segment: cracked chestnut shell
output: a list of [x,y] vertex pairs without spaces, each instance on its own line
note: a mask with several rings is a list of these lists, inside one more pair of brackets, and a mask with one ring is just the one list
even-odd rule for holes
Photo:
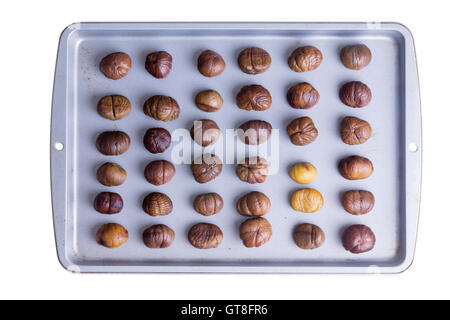
[[215,193],[204,193],[206,194],[201,194],[197,196],[194,200],[193,207],[194,205],[194,210],[201,214],[205,216],[210,216],[216,214],[222,210],[223,206],[223,199],[219,194]]
[[108,78],[115,80],[121,79],[127,75],[132,66],[132,61],[130,57],[126,53],[120,52],[115,52],[117,53],[112,53],[104,57],[101,61],[99,67],[101,72]]
[[123,118],[127,116],[131,111],[131,104],[129,100],[125,97],[120,95],[109,95],[101,98],[98,103],[97,108],[98,113],[103,117],[110,120],[118,120]]
[[373,166],[372,162],[368,159],[364,157],[359,156],[352,156],[342,159],[339,163],[338,169],[341,175],[345,178],[351,180],[365,179],[371,175],[373,171]]
[[114,223],[109,223],[101,226],[98,230],[96,234],[96,242],[101,245],[108,248],[115,248],[119,247],[125,243],[128,239],[128,232],[122,225]]
[[156,224],[146,229],[143,233],[143,241],[145,245],[149,248],[157,249],[162,248],[166,248],[170,246],[173,242],[175,238],[175,234],[173,230],[167,226],[163,224]]
[[362,69],[368,65],[371,61],[372,55],[370,49],[366,46],[362,44],[355,45],[351,45],[344,47],[341,51],[340,56],[341,60],[345,67],[354,70],[358,70]]
[[309,83],[304,82],[295,85],[290,88],[287,93],[287,100],[291,107],[298,109],[309,109],[315,106],[318,102],[320,98],[319,92]]
[[179,105],[176,100],[171,97],[162,95],[155,95],[146,100],[143,107],[143,110],[146,115],[155,119],[156,120],[165,121],[169,121],[177,119],[179,115],[180,111]]
[[152,184],[157,186],[165,184],[169,182],[174,176],[176,172],[174,165],[170,162],[165,160],[156,160],[151,162],[146,166],[144,175],[148,182]]
[[171,141],[171,134],[166,129],[162,128],[151,128],[146,131],[144,136],[143,141],[145,147],[149,152],[154,153],[162,153],[170,147]]
[[152,192],[144,198],[142,207],[145,212],[151,216],[163,216],[167,215],[173,211],[173,205],[171,200],[166,194],[158,192]]
[[197,64],[199,72],[203,75],[207,77],[213,77],[219,75],[225,70],[226,64],[224,60],[218,53],[211,50],[207,50],[202,52],[198,58],[198,62]]
[[236,173],[240,180],[252,184],[259,183],[263,183],[265,180],[267,175],[269,174],[268,163],[266,159],[259,157],[250,157],[245,159],[242,163],[238,164],[236,168]]
[[240,237],[243,242],[244,246],[248,248],[259,247],[269,241],[272,235],[272,228],[270,223],[264,218],[260,217],[255,217],[257,218],[252,218],[247,220],[241,224],[240,229]]
[[341,101],[346,105],[355,108],[360,108],[366,106],[370,103],[372,96],[371,91],[368,86],[363,83],[359,81],[354,81],[344,84],[341,88],[339,94]]
[[236,97],[236,102],[239,108],[249,111],[253,110],[254,111],[262,111],[266,110],[270,108],[272,103],[272,98],[269,91],[261,85],[249,85],[241,88]]
[[343,206],[346,211],[354,215],[363,215],[369,213],[373,209],[375,202],[375,197],[371,192],[363,190],[351,190],[346,192],[342,196],[341,201]]
[[221,96],[217,91],[213,90],[205,90],[198,93],[195,98],[195,102],[198,108],[206,112],[215,112],[221,109],[221,108],[223,104],[223,100]]
[[101,192],[95,197],[94,202],[94,209],[99,212],[103,214],[117,214],[122,210],[123,206],[123,199],[119,194],[111,192]]
[[288,64],[291,69],[296,72],[304,72],[311,71],[317,69],[320,65],[323,58],[322,54],[320,50],[313,46],[303,46],[294,50],[289,57]]
[[291,197],[291,205],[294,210],[306,213],[311,213],[319,211],[323,206],[324,201],[322,196],[320,192],[315,189],[309,188],[303,188],[305,189],[300,189],[294,192]]
[[215,179],[221,173],[223,165],[221,159],[217,156],[213,154],[204,154],[201,158],[197,159],[192,163],[191,168],[194,178],[198,183],[206,183],[210,181]]
[[306,224],[301,224],[297,226],[294,230],[294,240],[297,246],[302,249],[309,250],[315,249],[321,247],[325,240],[325,235],[322,229],[316,225],[312,224],[304,223]]
[[160,79],[164,78],[168,76],[171,70],[172,66],[172,56],[167,52],[163,51],[154,52],[147,55],[146,59],[145,68],[150,74],[156,78]]
[[127,177],[127,172],[121,166],[115,163],[111,163],[107,162],[109,163],[105,163],[98,168],[96,175],[98,181],[102,184],[106,186],[118,186],[124,183]]
[[191,137],[196,143],[204,147],[214,144],[220,138],[221,132],[218,126],[215,121],[207,119],[195,120],[194,124],[190,131]]
[[214,224],[204,223],[200,223],[195,225],[189,230],[188,237],[190,243],[195,247],[199,249],[204,249],[217,248],[221,243],[223,238],[223,234],[220,228]]
[[271,137],[272,127],[270,123],[265,121],[259,120],[251,120],[242,124],[239,128],[243,131],[243,135],[240,135],[241,140],[246,144],[253,145],[258,145],[266,142]]
[[287,132],[290,138],[291,142],[295,145],[304,146],[314,142],[318,135],[318,131],[314,124],[313,120],[308,117],[301,117],[291,121],[287,127]]
[[376,242],[376,238],[374,233],[369,227],[365,225],[358,224],[348,227],[344,232],[342,238],[342,243],[345,249],[346,250],[352,253],[357,254],[368,252],[374,248]]
[[268,213],[270,209],[271,205],[270,199],[263,193],[254,191],[247,194],[240,198],[237,202],[236,207],[238,211],[241,215],[248,216],[262,216]]
[[360,119],[356,117],[345,117],[341,123],[341,137],[343,142],[350,145],[354,145],[361,144],[367,141],[371,137],[372,133],[372,129],[370,125],[367,121]]
[[119,131],[107,131],[100,134],[97,138],[96,142],[96,146],[99,152],[105,155],[111,156],[118,155],[125,153],[129,149],[130,143],[130,138],[125,132]]
[[247,48],[241,51],[238,57],[238,63],[241,70],[245,73],[254,75],[262,73],[266,71],[270,67],[271,63],[271,58],[269,53],[263,49],[255,47],[250,47],[252,48]]

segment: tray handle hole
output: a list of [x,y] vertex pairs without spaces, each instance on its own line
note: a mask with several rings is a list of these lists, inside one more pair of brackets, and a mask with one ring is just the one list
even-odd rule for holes
[[64,148],[64,147],[63,143],[59,142],[57,142],[54,144],[54,148],[58,151],[62,151]]
[[416,143],[412,142],[410,144],[409,142],[408,148],[410,152],[417,152],[419,149],[418,145]]

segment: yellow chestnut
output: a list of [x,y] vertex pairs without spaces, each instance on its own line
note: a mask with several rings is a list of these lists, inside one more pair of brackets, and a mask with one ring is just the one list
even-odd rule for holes
[[323,198],[320,192],[314,189],[310,188],[303,188],[305,189],[300,189],[294,192],[291,198],[291,205],[294,210],[303,212],[307,213],[311,213],[315,212],[319,210],[323,207]]
[[317,177],[317,170],[311,163],[307,162],[301,162],[292,166],[289,173],[291,178],[298,183],[303,184],[308,184],[315,180]]

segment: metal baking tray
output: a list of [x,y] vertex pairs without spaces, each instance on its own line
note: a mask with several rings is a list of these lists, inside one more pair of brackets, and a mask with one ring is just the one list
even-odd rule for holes
[[[406,270],[413,261],[418,221],[421,175],[421,118],[418,76],[412,34],[403,26],[396,23],[77,23],[65,28],[60,39],[53,94],[51,134],[51,174],[54,223],[58,256],[63,267],[72,272],[223,272],[249,273],[397,273]],[[222,174],[212,182],[202,185],[194,182],[189,165],[176,165],[177,173],[171,182],[158,188],[145,181],[143,172],[147,163],[156,159],[170,159],[173,147],[161,155],[152,155],[143,147],[142,138],[147,128],[161,126],[173,132],[179,128],[190,128],[194,119],[214,119],[222,130],[236,128],[246,120],[259,119],[269,121],[275,129],[279,129],[280,145],[269,152],[280,157],[278,174],[269,176],[264,184],[250,185],[240,181],[235,174],[235,164],[225,164]],[[252,250],[244,247],[239,237],[239,224],[246,219],[236,212],[235,203],[240,196],[253,190],[263,191],[272,200],[272,210],[265,216],[273,226],[273,238],[261,247]],[[310,186],[319,190],[325,198],[323,210],[313,214],[297,213],[289,205],[289,194],[302,186],[289,179],[288,166],[299,161],[313,162],[320,175]],[[369,225],[377,236],[377,245],[371,252],[355,255],[344,250],[340,238],[344,227],[359,223]],[[261,84],[271,92],[273,99],[272,109],[262,112],[250,112],[239,109],[235,104],[235,96],[240,87],[254,83]],[[180,103],[181,113],[177,120],[166,123],[156,121],[144,115],[142,108],[143,102],[155,93],[173,96]],[[340,118],[348,115],[357,116],[369,121],[373,129],[373,137],[363,145],[349,147],[340,140],[339,129]],[[187,238],[189,227],[198,222],[214,223],[222,229],[225,238],[219,248],[201,251],[191,246]],[[262,47],[270,53],[273,63],[267,72],[255,76],[242,73],[237,64],[237,55],[242,49],[251,46]],[[352,216],[343,209],[339,199],[341,192],[353,188],[367,189],[374,193],[376,200],[374,211],[364,216]],[[313,119],[319,131],[319,138],[307,147],[297,147],[291,144],[284,129],[290,120],[305,114]],[[322,51],[324,58],[320,67],[313,72],[295,73],[288,68],[287,57],[299,45],[314,45]],[[123,130],[131,136],[131,147],[124,155],[106,158],[96,150],[95,141],[98,134],[107,130]],[[372,89],[373,99],[369,106],[359,109],[348,108],[339,101],[338,91],[343,82],[360,79]],[[353,154],[362,155],[372,160],[375,169],[372,177],[359,181],[349,181],[341,177],[336,165],[341,158]],[[297,110],[290,107],[285,99],[287,88],[300,81],[309,81],[321,94],[319,105],[309,110]],[[132,104],[132,112],[128,117],[115,122],[104,119],[96,113],[96,104],[100,97],[110,94],[121,94],[129,98]],[[133,60],[133,67],[127,77],[117,81],[107,79],[99,72],[98,63],[104,55],[117,51],[127,52]],[[321,248],[310,251],[298,249],[292,238],[293,226],[305,222],[314,223],[324,230],[327,239]],[[369,66],[360,71],[347,70],[339,60],[339,51],[344,45],[363,42],[372,50],[373,58]],[[129,230],[129,241],[119,248],[111,250],[97,245],[94,234],[100,225],[108,222],[120,223]],[[176,239],[168,249],[149,249],[142,243],[142,231],[156,222],[166,224],[176,232]],[[174,202],[174,211],[168,216],[154,218],[145,214],[141,208],[142,199],[147,193],[157,190],[168,194]],[[172,73],[163,80],[152,78],[144,68],[146,54],[158,50],[170,51],[174,59]],[[224,73],[214,78],[203,77],[196,68],[197,57],[205,48],[219,52],[228,64]],[[98,184],[95,175],[96,169],[106,161],[117,162],[128,171],[127,182],[119,187],[108,188]],[[192,201],[195,195],[205,192],[219,192],[225,201],[224,209],[216,216],[202,217],[193,210]],[[125,204],[119,215],[107,216],[95,212],[92,203],[96,193],[109,190],[122,194]],[[219,112],[207,114],[196,108],[193,98],[197,92],[209,88],[217,90],[224,98],[224,106]]]

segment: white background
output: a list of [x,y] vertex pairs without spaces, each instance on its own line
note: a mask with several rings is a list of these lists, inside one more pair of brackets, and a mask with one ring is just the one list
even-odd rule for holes
[[[450,298],[450,251],[449,247],[450,221],[449,199],[450,111],[449,96],[450,48],[448,20],[448,1],[395,1],[391,0],[361,1],[281,1],[247,1],[241,0],[211,1],[134,1],[130,0],[114,1],[42,1],[3,1],[0,13],[0,143],[1,147],[0,168],[0,298],[63,298],[204,299],[208,298],[229,299],[401,298]],[[344,276],[340,275],[123,275],[79,275],[66,272],[57,261],[54,242],[50,199],[49,154],[50,117],[54,67],[59,36],[65,26],[80,21],[398,21],[409,27],[415,37],[421,86],[424,136],[424,156],[422,206],[415,262],[409,270],[399,275]]]

